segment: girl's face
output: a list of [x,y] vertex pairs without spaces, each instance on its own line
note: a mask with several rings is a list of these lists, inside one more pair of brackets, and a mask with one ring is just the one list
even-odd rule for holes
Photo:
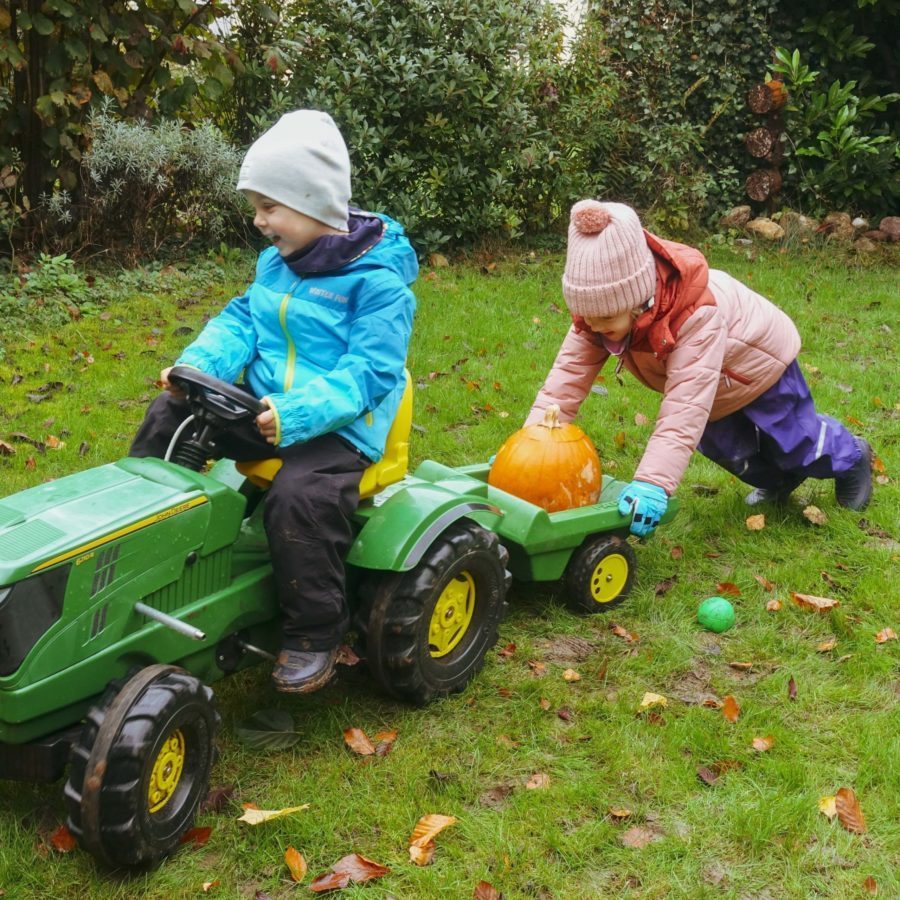
[[612,341],[619,342],[625,339],[631,330],[636,317],[634,311],[627,311],[613,316],[585,316],[584,320],[591,330],[600,334]]
[[336,233],[334,229],[306,215],[254,191],[243,191],[254,208],[254,226],[276,246],[283,257],[302,249],[323,235]]

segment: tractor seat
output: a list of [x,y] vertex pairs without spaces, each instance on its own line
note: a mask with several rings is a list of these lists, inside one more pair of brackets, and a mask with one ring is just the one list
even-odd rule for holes
[[[359,487],[361,500],[373,496],[389,485],[402,480],[408,469],[409,436],[412,424],[413,394],[411,378],[408,370],[404,370],[405,376],[405,387],[398,410],[387,436],[385,450],[382,459],[371,465],[364,471]],[[267,459],[237,462],[236,467],[252,484],[267,490],[282,464],[282,460],[276,456]]]

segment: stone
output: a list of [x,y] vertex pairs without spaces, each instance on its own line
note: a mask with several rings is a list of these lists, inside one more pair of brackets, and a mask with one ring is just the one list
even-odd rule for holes
[[885,242],[889,240],[889,235],[885,232],[879,229],[873,229],[866,232],[861,236],[875,242]]
[[859,252],[872,252],[877,251],[878,245],[873,241],[865,237],[859,237],[853,244],[853,248]]
[[780,220],[780,225],[784,228],[786,235],[794,237],[809,237],[813,235],[818,227],[818,223],[815,219],[808,217],[793,210],[785,210],[782,214]]
[[750,220],[752,214],[751,207],[747,205],[741,205],[733,208],[720,218],[719,223],[719,227],[725,229],[731,228],[738,229],[742,229]]
[[784,229],[779,225],[768,218],[764,217],[759,217],[748,222],[745,229],[756,236],[769,241],[779,241],[784,237],[785,233]]
[[853,219],[851,223],[857,233],[861,233],[870,229],[870,224],[868,220],[862,217],[857,217]]
[[878,227],[879,230],[885,232],[891,241],[895,242],[900,241],[900,216],[889,216],[882,219]]
[[851,241],[855,236],[855,231],[849,214],[842,212],[832,212],[824,217],[821,228],[827,233],[827,239],[832,241],[847,242]]
[[434,268],[449,267],[450,263],[446,256],[440,253],[434,252],[428,258],[428,262],[430,266]]

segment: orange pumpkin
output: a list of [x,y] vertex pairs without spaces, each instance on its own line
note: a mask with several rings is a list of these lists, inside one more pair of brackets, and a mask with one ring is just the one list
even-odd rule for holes
[[552,512],[593,504],[598,501],[601,485],[601,465],[596,449],[585,433],[575,425],[559,423],[559,406],[554,404],[546,408],[543,422],[522,428],[508,439],[499,450],[489,473],[489,484]]

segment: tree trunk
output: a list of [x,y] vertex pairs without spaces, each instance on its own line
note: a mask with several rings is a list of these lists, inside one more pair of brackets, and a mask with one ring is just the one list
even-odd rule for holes
[[768,200],[780,191],[782,183],[781,174],[773,169],[755,170],[747,179],[745,186],[747,195],[754,201],[761,202]]
[[765,83],[757,84],[748,92],[747,99],[748,106],[754,113],[765,114],[781,108],[787,103],[788,93],[781,81],[770,81]]
[[757,158],[769,158],[777,146],[780,146],[779,136],[777,131],[767,126],[761,126],[748,133],[745,139],[745,144],[746,148],[751,155]]

